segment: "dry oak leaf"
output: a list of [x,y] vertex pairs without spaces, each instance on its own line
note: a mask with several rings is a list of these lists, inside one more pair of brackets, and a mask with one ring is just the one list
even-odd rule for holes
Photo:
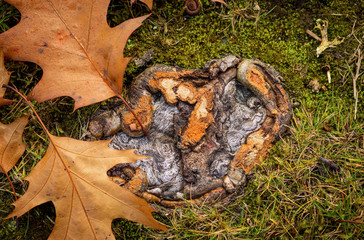
[[4,33],[0,34],[0,47],[3,47],[5,56],[13,60],[34,62],[42,68],[43,72],[42,78],[31,93],[30,98],[40,102],[62,96],[71,96],[75,101],[75,109],[108,99],[121,93],[124,72],[130,58],[124,58],[123,53],[125,45],[129,36],[149,15],[128,20],[117,26],[112,28],[108,26],[106,18],[109,0],[32,0],[5,0],[14,6],[21,12],[21,20],[18,24]]
[[26,148],[26,147],[22,140],[22,135],[25,127],[28,122],[29,114],[22,117],[7,125],[0,123],[0,172],[5,173],[12,169],[18,160],[23,154]]
[[[146,4],[150,10],[152,10],[153,2],[153,0],[139,0],[142,2]],[[130,0],[131,5],[135,4],[138,0]]]
[[[159,229],[166,230],[165,226],[156,221],[152,216],[153,209],[142,199],[110,180],[106,173],[108,169],[119,163],[129,163],[146,157],[134,154],[134,150],[117,150],[107,147],[111,140],[89,142],[63,137],[50,136],[51,140],[55,144],[50,144],[45,155],[25,179],[29,182],[28,191],[14,203],[15,209],[8,217],[20,216],[36,206],[49,201],[55,205],[56,215],[55,225],[49,239],[115,239],[112,233],[111,226],[112,220],[118,218],[124,218],[134,221]],[[63,165],[62,160],[66,163],[67,168]],[[67,167],[70,173],[68,175]]]
[[0,49],[0,106],[6,105],[11,103],[14,101],[6,99],[3,98],[6,89],[1,87],[4,84],[8,84],[10,78],[10,74],[6,69],[4,65],[4,56],[3,51],[4,50]]

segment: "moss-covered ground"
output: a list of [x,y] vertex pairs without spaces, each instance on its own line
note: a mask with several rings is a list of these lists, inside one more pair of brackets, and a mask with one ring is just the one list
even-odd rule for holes
[[[114,220],[113,229],[117,239],[262,239],[266,238],[291,239],[364,239],[364,229],[364,78],[362,73],[355,82],[359,93],[356,118],[354,112],[353,80],[358,66],[358,48],[363,54],[364,29],[364,2],[347,0],[319,1],[307,0],[257,1],[260,11],[254,10],[254,1],[228,0],[229,8],[203,0],[201,12],[195,16],[187,16],[184,12],[184,0],[173,1],[155,1],[153,14],[129,39],[124,55],[141,57],[146,50],[154,49],[155,57],[149,64],[161,63],[189,68],[201,68],[208,59],[220,57],[226,53],[234,53],[247,58],[255,57],[274,66],[285,78],[285,86],[293,101],[301,104],[295,110],[290,135],[283,138],[272,150],[267,160],[255,170],[254,179],[238,199],[227,206],[219,208],[219,204],[207,206],[192,206],[176,210],[167,216],[155,216],[171,227],[169,233],[159,232],[125,220]],[[85,131],[89,115],[103,103],[84,108],[72,113],[73,103],[70,98],[59,98],[35,106],[52,134],[63,136],[80,137]],[[0,239],[46,239],[52,229],[55,213],[51,203],[36,208],[18,219],[0,220]],[[10,174],[19,197],[25,192],[27,185],[21,178],[27,175],[44,154],[48,143],[38,123],[32,117],[25,131],[24,140],[27,145],[27,151]],[[7,61],[5,66],[12,72],[11,84],[27,95],[42,76],[42,70],[34,64]],[[142,4],[135,4],[132,9],[128,2],[113,0],[109,6],[108,21],[112,27],[129,18],[147,14],[149,10]],[[317,19],[328,20],[328,36],[330,41],[339,36],[345,39],[343,43],[327,50],[317,58],[316,49],[320,42],[306,33],[307,29],[322,37],[318,28],[314,29]],[[0,1],[0,32],[6,31],[20,20],[20,13],[8,4]],[[12,209],[13,196],[5,175],[0,175],[0,216],[5,217]],[[25,104],[17,103],[0,109],[0,122],[8,123],[30,111]],[[131,61],[125,75],[125,87],[146,67],[137,67]],[[339,166],[339,170],[332,169],[317,160],[319,156],[333,160]],[[327,89],[314,93],[308,86],[309,82],[315,79]],[[332,83],[328,83],[327,74],[320,69],[330,64]],[[7,93],[7,98],[19,99],[11,93]],[[359,74],[364,72],[363,62]]]

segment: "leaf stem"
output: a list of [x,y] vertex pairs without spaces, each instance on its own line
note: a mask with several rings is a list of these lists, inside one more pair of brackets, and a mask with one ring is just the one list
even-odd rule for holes
[[10,178],[8,174],[2,166],[0,163],[0,167],[1,169],[5,174],[12,188],[13,193],[15,198],[16,201],[17,199],[17,198],[16,194],[15,189]]
[[13,91],[19,95],[27,104],[32,110],[41,126],[45,132],[49,139],[66,170],[68,174],[74,188],[77,194],[85,214],[95,239],[97,239],[96,233],[92,225],[91,221],[89,217],[84,203],[78,190],[71,174],[71,172],[60,153],[57,146],[54,141],[51,134],[50,133],[45,126],[40,117],[34,108],[29,100],[22,94],[14,88],[8,85],[4,84],[1,87],[9,89]]
[[150,141],[151,139],[151,138],[147,131],[144,128],[141,122],[134,111],[133,110],[123,97],[118,93],[115,91],[117,97],[122,100],[122,101],[127,107],[133,115],[134,117],[137,121],[139,125],[140,125],[143,132],[147,137]]

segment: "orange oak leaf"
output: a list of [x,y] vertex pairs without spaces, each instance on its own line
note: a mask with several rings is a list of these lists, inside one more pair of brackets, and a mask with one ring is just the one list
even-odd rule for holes
[[19,24],[0,35],[0,47],[4,48],[5,57],[19,61],[29,61],[38,64],[43,70],[43,77],[31,93],[30,98],[40,102],[62,96],[71,96],[75,101],[75,109],[101,101],[120,94],[122,87],[124,71],[130,59],[123,57],[124,48],[128,38],[133,31],[140,26],[149,15],[128,20],[113,28],[109,27],[106,20],[107,11],[110,0],[32,0],[5,0],[20,11],[22,17]]
[[5,91],[6,89],[1,87],[3,84],[7,84],[8,83],[10,78],[10,74],[6,69],[4,65],[4,54],[2,49],[0,49],[0,107],[1,106],[9,104],[13,102],[12,100],[5,99],[3,98],[5,93]]
[[[150,10],[152,10],[153,2],[153,0],[140,0],[142,2],[146,4]],[[131,5],[132,5],[138,1],[138,0],[130,0]]]
[[22,117],[7,125],[0,123],[0,172],[7,173],[10,169],[14,167],[15,164],[18,160],[23,154],[26,148],[26,147],[22,140],[22,135],[25,127],[28,122],[29,115],[27,115]]
[[152,216],[153,209],[142,199],[127,190],[122,188],[108,178],[106,171],[118,163],[129,163],[146,157],[137,155],[131,150],[117,150],[107,147],[111,140],[87,142],[64,137],[49,136],[53,143],[49,145],[46,154],[25,179],[29,182],[29,187],[26,193],[14,203],[16,209],[7,217],[20,216],[36,206],[51,200],[56,207],[56,216],[55,225],[49,239],[115,239],[111,230],[112,219],[125,218],[134,221],[159,229],[166,230],[165,226],[156,221]]

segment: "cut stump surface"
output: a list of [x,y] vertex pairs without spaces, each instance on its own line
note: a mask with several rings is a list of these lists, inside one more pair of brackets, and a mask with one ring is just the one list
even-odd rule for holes
[[219,59],[210,60],[203,69],[191,70],[162,65],[156,65],[147,69],[136,78],[129,90],[127,100],[150,135],[150,139],[144,136],[137,121],[127,108],[122,105],[107,111],[100,111],[94,115],[90,125],[90,132],[97,138],[103,138],[116,134],[111,144],[112,149],[137,149],[137,153],[151,157],[132,164],[117,165],[107,172],[117,183],[149,201],[168,207],[182,206],[190,202],[194,203],[207,202],[230,196],[239,191],[246,185],[248,175],[252,173],[254,166],[264,160],[269,150],[287,129],[292,116],[289,98],[281,83],[284,79],[273,67],[258,60],[242,59],[235,55],[227,55]]

